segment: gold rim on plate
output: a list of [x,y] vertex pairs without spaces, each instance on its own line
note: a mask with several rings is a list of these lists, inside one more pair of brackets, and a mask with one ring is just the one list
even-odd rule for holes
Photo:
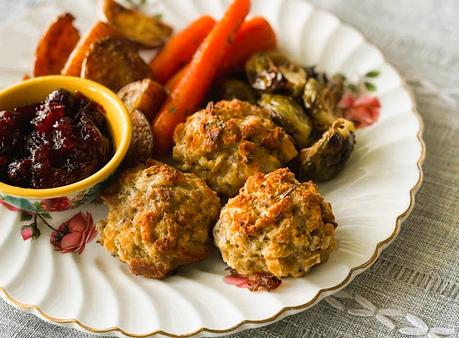
[[[313,305],[326,293],[332,294],[349,284],[354,278],[375,263],[384,248],[388,246],[396,237],[400,230],[402,222],[407,219],[414,207],[415,201],[415,196],[422,184],[424,176],[422,166],[426,156],[426,146],[423,139],[424,125],[422,117],[418,111],[415,97],[412,90],[407,84],[405,80],[397,69],[396,70],[401,80],[401,85],[409,94],[412,101],[412,110],[419,122],[419,130],[417,134],[417,138],[421,147],[421,154],[417,161],[417,165],[419,172],[418,182],[410,189],[410,203],[407,209],[397,217],[395,227],[393,233],[386,239],[377,244],[373,255],[368,261],[358,266],[351,269],[349,273],[343,281],[335,286],[328,288],[320,289],[315,296],[309,302],[295,306],[288,306],[284,307],[271,317],[260,320],[244,320],[233,326],[227,329],[213,329],[202,327],[193,332],[184,334],[175,334],[161,330],[156,330],[152,332],[144,334],[137,334],[131,333],[117,326],[104,329],[99,329],[93,328],[84,324],[77,319],[63,319],[54,317],[47,314],[38,305],[25,304],[16,300],[2,287],[0,287],[1,294],[3,294],[5,300],[16,307],[29,312],[33,311],[47,321],[56,324],[72,324],[92,333],[99,334],[113,333],[117,332],[129,337],[142,338],[158,335],[176,338],[177,337],[191,337],[195,335],[203,333],[220,334],[226,334],[236,330],[245,325],[263,326],[276,321],[280,317],[290,311],[304,310]],[[334,13],[327,12],[338,20],[342,25],[348,25],[363,36],[365,42],[369,43],[369,41],[363,33],[356,29],[351,25],[343,23]],[[382,54],[386,63],[388,63],[384,53],[379,47],[370,44]],[[317,10],[314,5],[313,10]]]

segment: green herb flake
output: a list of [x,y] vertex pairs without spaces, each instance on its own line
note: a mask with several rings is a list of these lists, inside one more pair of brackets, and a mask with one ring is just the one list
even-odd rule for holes
[[375,78],[379,76],[380,74],[380,72],[376,70],[372,70],[365,74],[365,77],[370,78]]
[[365,82],[364,84],[366,88],[368,91],[372,91],[372,92],[376,91],[377,88],[375,84],[374,86],[374,84],[369,82]]
[[354,93],[357,93],[358,92],[358,88],[357,85],[351,83],[347,85],[347,88]]

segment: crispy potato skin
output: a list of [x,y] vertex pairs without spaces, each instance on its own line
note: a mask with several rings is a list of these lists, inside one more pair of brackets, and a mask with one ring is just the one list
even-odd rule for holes
[[151,131],[150,123],[142,112],[138,110],[134,110],[130,112],[133,127],[132,134],[132,138],[129,150],[123,162],[123,166],[128,167],[132,167],[137,164],[145,162],[152,155],[154,143],[152,129]]
[[91,28],[80,40],[69,56],[67,61],[65,65],[62,70],[62,75],[70,76],[74,76],[81,77],[82,66],[86,56],[92,44],[97,41],[109,36],[120,37],[120,33],[110,26],[102,21],[97,21]]
[[123,7],[114,0],[105,0],[103,4],[103,11],[108,23],[123,34],[127,38],[137,43],[146,48],[154,48],[162,46],[172,33],[172,28],[156,18],[148,16],[140,12]]
[[130,111],[139,110],[144,113],[148,120],[151,122],[161,107],[167,97],[167,91],[162,85],[148,78],[128,84],[119,90],[118,95],[128,109]]
[[107,221],[102,221],[97,224],[100,236],[99,242],[111,253],[130,266],[131,271],[135,274],[151,278],[164,278],[169,273],[181,265],[203,259],[207,255],[210,245],[210,230],[219,215],[220,207],[220,201],[215,192],[208,188],[204,182],[193,174],[184,174],[164,164],[154,161],[150,161],[145,165],[140,165],[135,168],[125,171],[102,195],[102,199],[109,209]]
[[193,172],[206,181],[210,187],[224,197],[231,197],[237,194],[238,190],[242,187],[249,176],[257,172],[267,173],[281,167],[297,155],[292,140],[281,127],[275,125],[266,111],[260,108],[243,101],[234,100],[230,101],[221,101],[214,105],[210,103],[207,108],[192,115],[184,122],[175,128],[174,139],[173,158],[179,162],[179,169],[188,172]]
[[36,51],[36,56],[34,65],[33,76],[35,77],[49,75],[60,74],[70,54],[77,44],[80,38],[79,30],[74,27],[73,22],[75,18],[69,13],[65,13],[52,22],[39,42]]
[[323,199],[319,193],[315,184],[311,182],[299,183],[287,168],[282,168],[266,175],[258,173],[248,178],[247,182],[236,197],[230,200],[222,210],[218,221],[214,229],[214,238],[215,244],[220,250],[224,260],[228,265],[242,275],[250,275],[262,273],[271,274],[278,278],[291,276],[296,277],[302,276],[312,267],[325,261],[335,246],[334,234],[336,225],[335,219],[330,204]]
[[110,37],[106,37],[93,43],[84,61],[82,71],[82,77],[95,81],[102,84],[116,92],[126,85],[135,81],[153,77],[149,66],[141,59],[136,48],[128,41],[120,38]]

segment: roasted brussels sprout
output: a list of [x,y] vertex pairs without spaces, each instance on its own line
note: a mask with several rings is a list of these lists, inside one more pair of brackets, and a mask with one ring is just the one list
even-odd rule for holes
[[323,134],[321,139],[308,148],[302,149],[297,159],[297,175],[302,180],[327,181],[335,177],[343,168],[353,150],[355,142],[354,127],[353,123],[343,118],[338,118],[333,123],[331,127]]
[[314,72],[315,77],[309,77],[304,88],[303,101],[308,113],[312,119],[315,127],[319,132],[323,132],[327,130],[337,118],[342,116],[342,111],[338,108],[338,104],[343,94],[344,86],[344,80],[342,76],[336,75],[329,80],[324,74],[319,74]]
[[287,96],[271,94],[263,94],[258,103],[262,107],[269,111],[274,121],[283,127],[287,133],[291,135],[298,147],[302,148],[308,146],[310,139],[309,137],[312,130],[312,124],[302,108],[295,100]]
[[223,82],[220,85],[217,92],[217,97],[218,95],[217,101],[226,100],[238,99],[242,101],[246,101],[256,105],[257,99],[257,93],[247,83],[240,80],[231,79]]
[[299,97],[302,95],[306,81],[306,70],[292,62],[284,55],[277,51],[264,51],[252,55],[246,63],[245,68],[247,77],[253,88],[264,92],[285,94],[290,96]]

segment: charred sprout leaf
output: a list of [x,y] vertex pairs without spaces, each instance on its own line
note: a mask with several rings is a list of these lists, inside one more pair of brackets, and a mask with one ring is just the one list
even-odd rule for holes
[[306,82],[306,74],[305,70],[301,67],[292,63],[287,64],[289,65],[281,65],[279,68],[284,80],[283,87],[283,91],[288,94],[294,97],[300,97],[304,89]]
[[281,86],[283,78],[279,69],[279,65],[288,63],[288,59],[280,53],[275,51],[270,51],[266,52],[261,52],[253,54],[247,61],[245,67],[247,77],[252,87],[258,90],[272,92],[276,90]]
[[298,177],[302,180],[327,181],[335,177],[344,167],[354,147],[355,142],[354,127],[353,123],[343,118],[338,118],[332,125],[322,136],[323,137],[310,147],[301,150],[298,159]]
[[315,128],[320,132],[323,132],[329,128],[336,119],[342,115],[341,111],[338,107],[338,104],[343,94],[344,88],[344,79],[340,76],[333,76],[330,80],[324,75],[317,78],[308,78],[303,95],[303,101],[308,113],[311,118]]
[[237,99],[249,102],[256,105],[257,97],[257,93],[245,82],[239,80],[231,79],[223,82],[220,86],[218,90],[218,100],[228,100]]
[[290,97],[280,95],[268,94],[263,94],[258,103],[262,107],[269,111],[274,121],[283,127],[287,133],[291,135],[299,147],[306,147],[309,143],[310,139],[309,139],[312,129],[312,124],[310,120],[304,112],[302,108],[295,100]]
[[292,62],[284,55],[277,51],[265,51],[253,54],[246,63],[245,68],[247,77],[252,87],[263,92],[278,93],[299,97],[302,93],[306,82],[306,70]]

